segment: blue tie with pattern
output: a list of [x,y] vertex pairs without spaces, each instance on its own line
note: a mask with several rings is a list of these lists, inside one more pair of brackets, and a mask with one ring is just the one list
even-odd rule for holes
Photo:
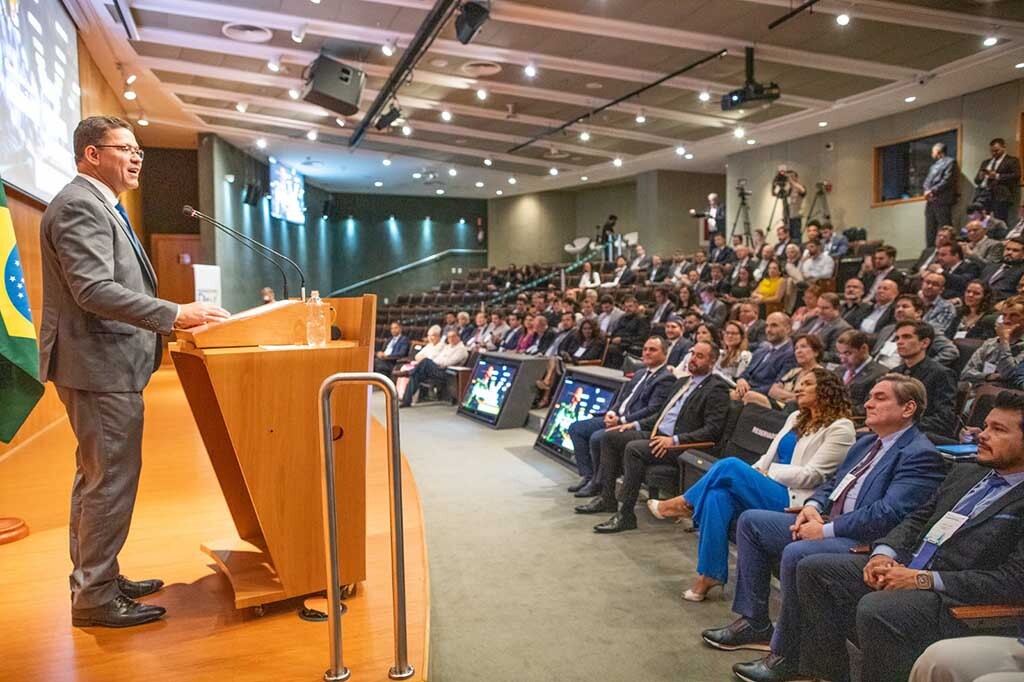
[[130,240],[133,248],[141,262],[145,262],[145,259],[141,244],[138,239],[133,230],[125,208],[119,201],[115,207],[116,210],[123,220],[128,228],[128,232],[130,236]]

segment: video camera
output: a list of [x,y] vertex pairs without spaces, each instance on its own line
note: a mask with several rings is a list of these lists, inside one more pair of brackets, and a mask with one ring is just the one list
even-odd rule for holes
[[741,199],[746,198],[752,195],[752,193],[747,187],[747,182],[748,182],[746,178],[739,178],[735,187],[736,191]]

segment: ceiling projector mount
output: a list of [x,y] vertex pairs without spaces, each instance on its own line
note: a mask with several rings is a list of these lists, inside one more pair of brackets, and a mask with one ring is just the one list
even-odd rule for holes
[[773,82],[766,84],[758,83],[754,76],[754,48],[748,46],[745,50],[746,72],[746,79],[743,87],[723,95],[721,101],[721,110],[728,111],[741,108],[753,102],[770,102],[778,99],[782,93],[779,85]]

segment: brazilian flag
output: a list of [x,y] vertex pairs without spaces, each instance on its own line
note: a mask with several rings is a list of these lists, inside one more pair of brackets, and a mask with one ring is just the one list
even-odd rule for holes
[[0,271],[3,275],[3,281],[0,285],[0,441],[10,442],[44,392],[44,387],[39,381],[39,356],[35,329],[32,323],[27,289],[23,275],[13,224],[2,183],[0,183]]

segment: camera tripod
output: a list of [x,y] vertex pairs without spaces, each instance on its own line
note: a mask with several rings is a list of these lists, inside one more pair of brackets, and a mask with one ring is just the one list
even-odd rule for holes
[[766,228],[766,234],[770,235],[772,231],[775,212],[781,202],[782,208],[782,218],[788,234],[790,229],[790,208],[785,186],[779,185],[773,185],[773,195],[775,198]]
[[734,237],[737,233],[737,229],[742,216],[743,221],[743,240],[745,245],[749,247],[753,247],[751,228],[750,209],[747,201],[748,191],[741,186],[738,189],[740,203],[733,223],[730,237]]
[[830,209],[828,204],[827,195],[825,188],[825,183],[819,182],[815,184],[817,189],[809,210],[806,216],[807,221],[810,221],[813,217],[820,198],[821,204],[821,213],[823,220],[830,221],[831,219]]

